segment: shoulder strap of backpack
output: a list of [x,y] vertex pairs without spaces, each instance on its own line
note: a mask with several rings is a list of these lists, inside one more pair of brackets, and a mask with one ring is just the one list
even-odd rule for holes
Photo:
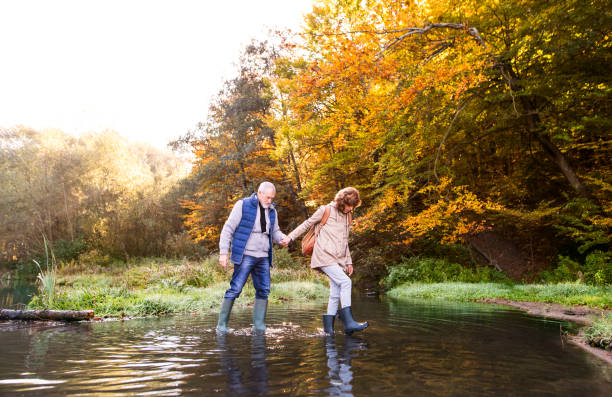
[[329,217],[331,210],[330,206],[326,205],[325,208],[323,216],[320,222],[321,227],[322,226],[325,225]]

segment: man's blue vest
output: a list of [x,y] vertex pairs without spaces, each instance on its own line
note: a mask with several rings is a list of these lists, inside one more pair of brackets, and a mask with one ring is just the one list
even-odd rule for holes
[[[250,197],[242,199],[242,218],[233,235],[231,243],[231,262],[235,264],[241,264],[245,247],[253,229],[259,204],[259,200],[254,192]],[[272,235],[276,219],[276,212],[272,203],[269,208],[269,218],[270,222],[269,229],[269,253],[268,251],[270,266],[272,263],[272,244],[273,246]],[[265,214],[261,214],[261,216],[265,216]]]

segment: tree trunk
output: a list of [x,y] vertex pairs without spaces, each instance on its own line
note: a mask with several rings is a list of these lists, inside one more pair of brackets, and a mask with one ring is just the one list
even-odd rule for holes
[[0,309],[0,320],[17,320],[38,321],[42,320],[53,321],[71,321],[88,320],[93,318],[94,314],[94,310],[84,311],[66,311],[44,310],[18,310]]
[[528,129],[530,134],[536,138],[543,148],[546,153],[557,166],[566,178],[570,185],[584,197],[588,197],[588,192],[571,166],[567,158],[551,140],[545,135],[538,131],[539,123],[540,121],[535,108],[529,98],[521,96],[520,100],[526,115]]
[[308,212],[305,204],[303,199],[299,198],[299,194],[302,192],[302,188],[300,175],[296,160],[295,158],[292,144],[289,142],[290,157],[290,161],[293,167],[294,176],[296,180],[297,188],[296,197],[296,201],[298,204],[300,210],[305,219],[309,218],[308,217]]
[[[570,185],[584,197],[589,197],[589,193],[580,180],[567,158],[549,138],[540,132],[540,119],[535,106],[531,97],[523,95],[519,95],[519,100],[523,108],[527,124],[528,131],[541,145],[546,153],[559,169],[566,178]],[[518,76],[509,64],[500,64],[500,70],[508,85],[511,91],[515,91],[519,88],[515,82],[518,80]]]
[[[570,164],[567,158],[554,144],[550,139],[539,132],[540,120],[536,111],[536,107],[529,96],[521,95],[519,99],[525,113],[527,124],[528,132],[537,139],[544,149],[547,154],[558,167],[569,183],[574,188],[584,197],[589,197],[589,193],[582,183]],[[427,25],[423,28],[409,27],[402,30],[403,34],[393,39],[378,55],[381,56],[406,38],[415,35],[421,35],[432,29],[445,29],[464,30],[469,35],[473,37],[483,48],[487,49],[487,45],[480,35],[477,29],[473,27],[469,28],[465,24],[451,23],[436,23]],[[508,62],[504,62],[497,59],[491,54],[487,55],[497,66],[510,89],[514,100],[514,92],[519,92],[517,82],[519,80],[517,75]]]

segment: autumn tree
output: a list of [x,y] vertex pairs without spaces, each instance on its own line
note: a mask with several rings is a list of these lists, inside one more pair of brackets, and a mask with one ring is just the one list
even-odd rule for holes
[[123,259],[135,256],[165,255],[175,250],[169,244],[176,245],[184,234],[182,219],[184,211],[177,202],[193,194],[180,181],[187,171],[185,161],[173,155],[143,144],[135,144],[110,131],[73,137],[58,130],[37,131],[18,127],[11,129],[3,129],[0,133],[0,178],[4,187],[0,193],[0,238],[1,262],[27,262],[30,258],[44,252],[44,238],[60,259],[74,259],[88,249],[95,249],[102,255]]
[[[495,2],[454,2],[444,1],[398,2],[385,0],[360,2],[334,1],[320,2],[306,20],[309,26],[303,35],[302,54],[293,63],[303,65],[295,78],[292,107],[298,126],[291,133],[297,144],[298,157],[313,163],[309,189],[330,192],[339,186],[354,185],[366,193],[367,203],[357,225],[358,230],[371,235],[366,245],[372,246],[381,232],[400,253],[425,240],[448,243],[469,241],[469,237],[491,229],[512,237],[522,247],[529,238],[532,249],[534,236],[542,242],[560,236],[560,250],[580,248],[583,253],[609,245],[610,178],[609,107],[610,14],[601,11],[609,8],[605,2]],[[559,247],[536,243],[551,255]]]
[[237,76],[225,82],[224,87],[214,100],[210,108],[207,121],[200,124],[198,130],[182,138],[183,143],[191,145],[196,158],[191,177],[197,181],[199,188],[193,199],[184,201],[183,205],[190,211],[185,222],[193,238],[212,248],[217,245],[221,228],[231,208],[236,201],[253,193],[262,181],[272,181],[276,186],[281,226],[285,227],[296,220],[289,214],[297,207],[304,207],[299,196],[300,185],[293,180],[295,168],[291,166],[291,154],[277,151],[277,136],[274,126],[275,115],[274,104],[277,98],[277,91],[271,82],[271,76],[275,73],[277,56],[275,47],[265,43],[251,43],[241,57]]

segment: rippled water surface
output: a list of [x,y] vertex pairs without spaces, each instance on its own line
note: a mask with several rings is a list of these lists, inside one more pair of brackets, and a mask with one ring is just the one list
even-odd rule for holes
[[321,334],[320,315],[325,306],[271,305],[268,312],[268,331],[264,337],[250,333],[252,307],[234,310],[230,323],[233,331],[225,336],[216,336],[216,314],[63,325],[28,325],[21,323],[0,323],[0,394],[42,395],[47,394],[175,395],[189,394],[235,396],[311,395],[316,396],[489,396],[494,395],[527,396],[609,396],[612,389],[612,368],[574,346],[564,343],[560,337],[560,322],[527,315],[517,310],[481,304],[461,304],[415,301],[410,302],[371,298],[354,301],[355,318],[370,321],[371,327],[357,336],[349,337],[339,333],[332,338]]

